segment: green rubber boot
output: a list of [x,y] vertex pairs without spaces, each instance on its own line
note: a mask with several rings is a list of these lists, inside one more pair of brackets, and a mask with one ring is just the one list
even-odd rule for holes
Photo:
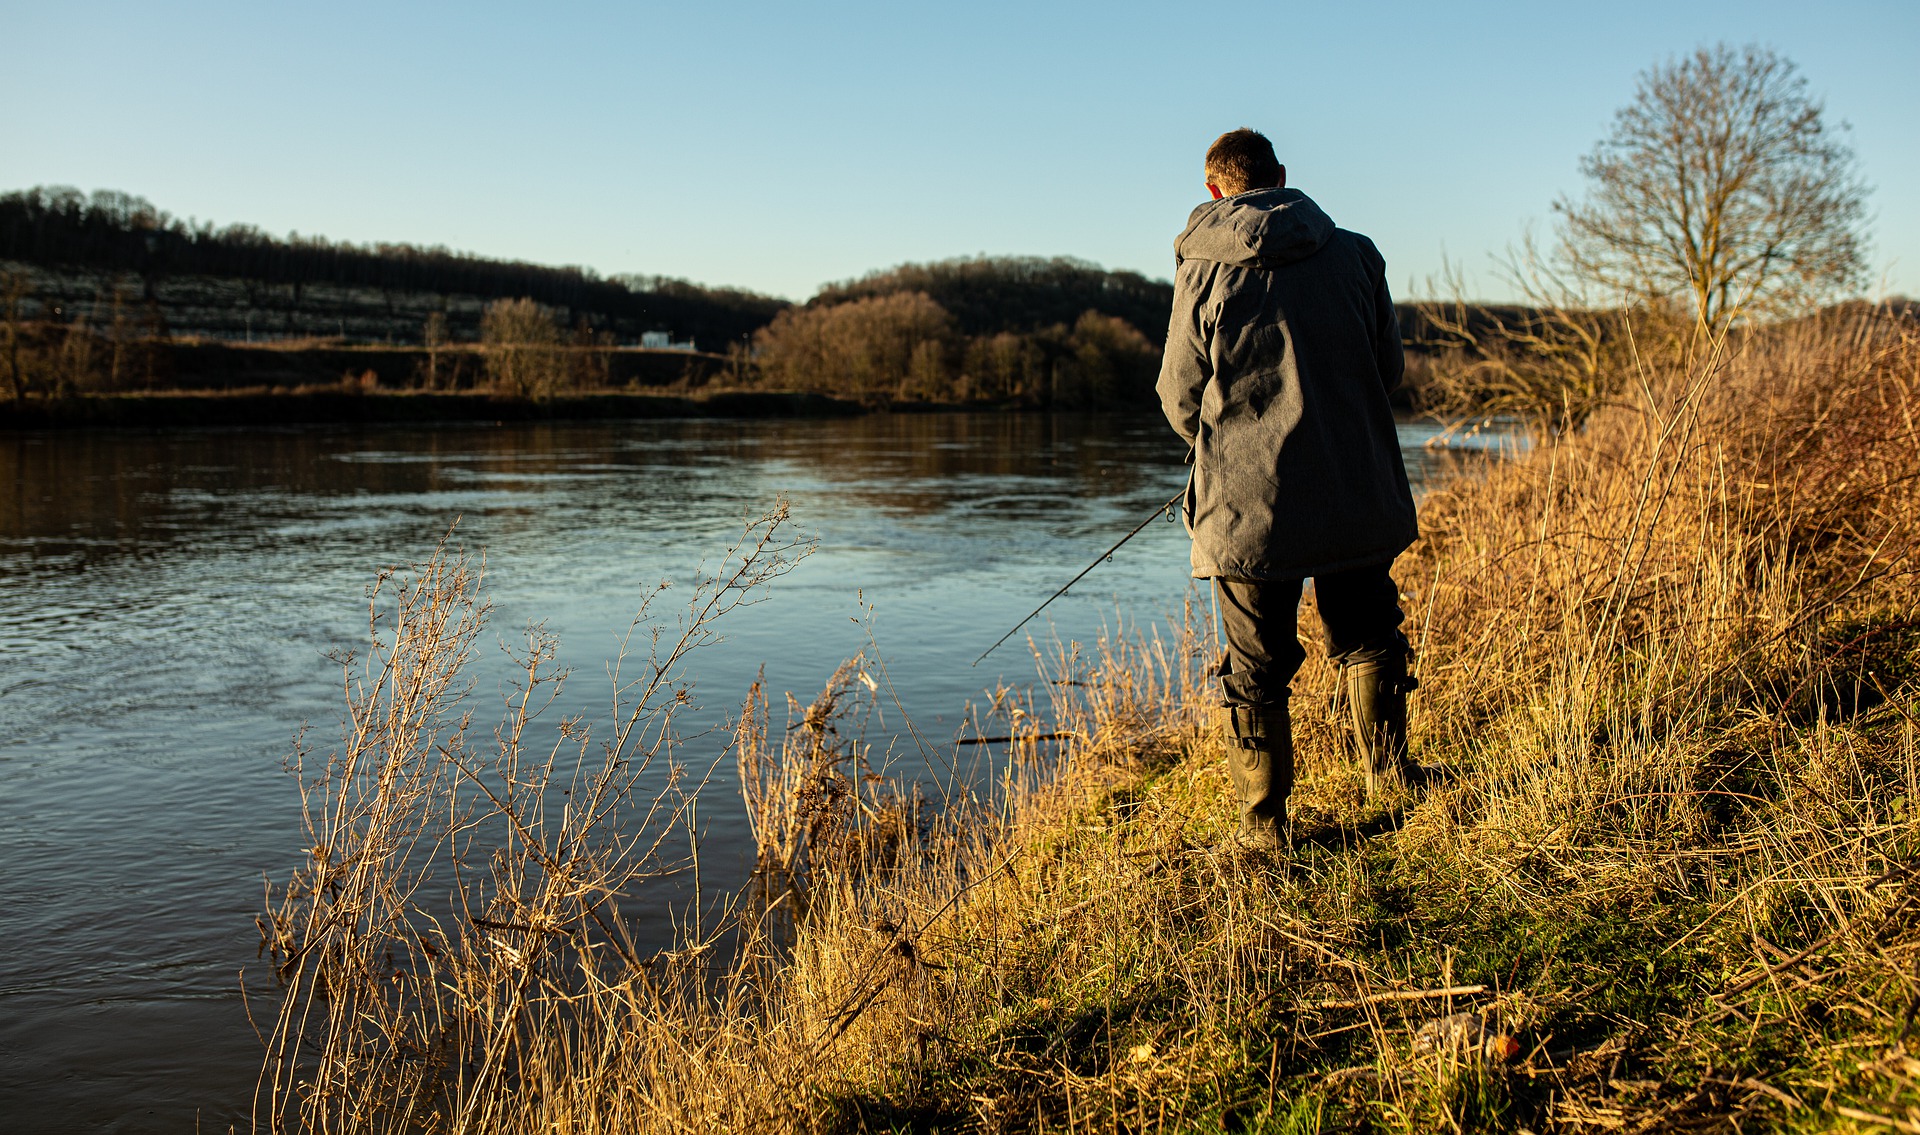
[[1347,690],[1355,735],[1366,776],[1367,793],[1370,799],[1399,786],[1414,792],[1426,788],[1429,779],[1427,771],[1409,757],[1406,697],[1419,683],[1407,670],[1407,649],[1398,647],[1381,651],[1367,651],[1344,666]]
[[1287,846],[1286,805],[1293,785],[1294,763],[1288,706],[1283,702],[1269,706],[1228,706],[1233,735],[1228,749],[1228,764],[1239,806],[1239,824],[1235,842],[1251,850],[1280,851]]

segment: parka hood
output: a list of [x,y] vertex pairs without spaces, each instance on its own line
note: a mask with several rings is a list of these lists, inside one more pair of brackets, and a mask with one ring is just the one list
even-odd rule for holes
[[1273,188],[1256,190],[1205,202],[1190,213],[1189,223],[1176,242],[1176,263],[1191,259],[1255,268],[1272,267],[1304,259],[1319,251],[1336,230],[1333,222],[1312,200],[1295,188]]

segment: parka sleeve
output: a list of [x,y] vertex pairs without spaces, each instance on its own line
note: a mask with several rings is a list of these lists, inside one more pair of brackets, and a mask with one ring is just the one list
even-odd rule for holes
[[1213,372],[1210,345],[1211,331],[1204,309],[1210,289],[1211,265],[1203,261],[1186,261],[1177,268],[1171,318],[1157,387],[1164,414],[1175,432],[1190,446],[1196,441],[1202,393]]
[[1404,376],[1404,349],[1396,312],[1386,279],[1384,259],[1369,241],[1368,248],[1375,271],[1374,305],[1375,335],[1374,353],[1378,370],[1385,390],[1390,393],[1399,387]]

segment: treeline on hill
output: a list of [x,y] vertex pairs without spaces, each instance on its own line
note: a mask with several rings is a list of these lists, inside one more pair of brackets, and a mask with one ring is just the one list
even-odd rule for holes
[[1174,294],[1171,284],[1129,271],[1108,271],[1094,264],[1068,257],[981,257],[911,264],[824,286],[811,304],[831,305],[907,292],[925,293],[951,315],[961,335],[1032,331],[1055,325],[1072,325],[1088,310],[1120,318],[1153,340],[1164,337]]
[[[142,198],[111,190],[86,195],[65,186],[0,193],[0,260],[81,277],[80,287],[99,296],[50,295],[51,307],[84,309],[97,323],[113,292],[122,305],[137,304],[181,330],[201,331],[171,313],[168,284],[188,279],[244,282],[244,286],[212,306],[260,315],[261,326],[309,332],[316,315],[327,333],[352,323],[360,337],[419,343],[428,310],[440,310],[455,337],[477,338],[486,300],[526,298],[562,313],[565,320],[628,339],[658,330],[716,352],[744,340],[786,306],[786,301],[738,289],[706,287],[670,278],[638,276],[602,278],[586,269],[504,261],[409,244],[359,245],[294,234],[281,239],[244,223],[222,227],[174,218]],[[230,319],[212,330],[233,330]]]
[[825,287],[806,306],[786,309],[754,337],[754,353],[762,381],[777,388],[816,391],[869,402],[986,402],[1083,408],[1150,403],[1172,296],[1171,286],[1130,272],[1110,272],[1074,259],[980,257],[901,267]]

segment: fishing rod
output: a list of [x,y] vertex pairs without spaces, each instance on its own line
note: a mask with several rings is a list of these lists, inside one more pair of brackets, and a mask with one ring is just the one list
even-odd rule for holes
[[1024,618],[978,657],[971,665],[975,666],[1016,633],[1055,600],[1066,594],[1068,590],[1103,562],[1109,561],[1114,553],[1155,520],[1164,514],[1171,523],[1174,515],[1173,511],[1187,491],[1185,487],[1165,503],[1159,506],[1136,526]]

